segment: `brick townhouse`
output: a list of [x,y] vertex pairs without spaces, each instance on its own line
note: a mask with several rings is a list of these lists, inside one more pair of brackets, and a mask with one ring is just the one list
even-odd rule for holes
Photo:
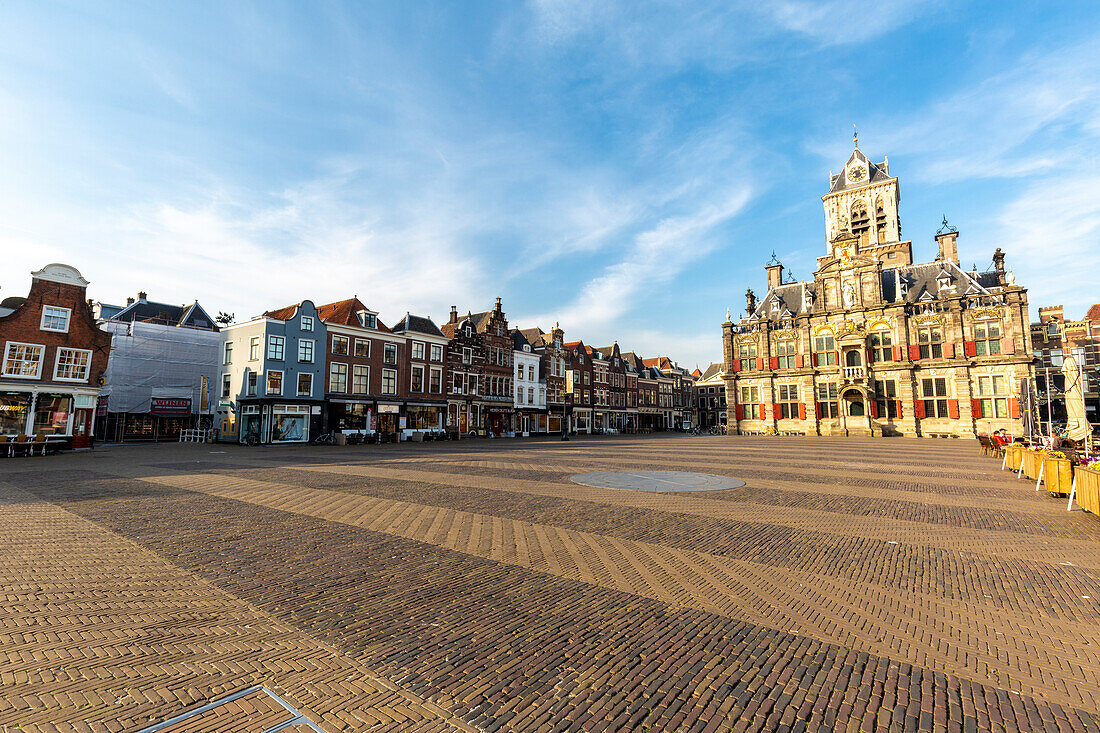
[[395,334],[405,337],[406,345],[407,363],[404,367],[407,377],[401,382],[406,386],[403,393],[405,426],[406,434],[444,429],[447,406],[445,390],[447,386],[446,355],[448,339],[430,317],[407,314],[390,329]]
[[[1036,370],[1035,380],[1039,420],[1045,422],[1047,418],[1047,401],[1049,397],[1051,418],[1057,423],[1064,422],[1067,418],[1064,395],[1065,380],[1061,370],[1066,357],[1073,355],[1081,371],[1087,421],[1094,424],[1100,421],[1100,303],[1090,307],[1082,320],[1066,319],[1062,305],[1039,307],[1038,312],[1039,320],[1031,324],[1030,335]],[[1048,373],[1050,377],[1050,390],[1047,384]]]
[[705,371],[700,371],[696,377],[695,382],[698,427],[704,430],[725,425],[727,421],[726,408],[725,379],[722,363],[711,363]]
[[572,398],[572,432],[591,433],[593,429],[595,398],[595,375],[593,361],[589,356],[590,350],[581,340],[565,342],[564,347],[569,356],[567,363],[566,382],[566,389]]
[[[630,402],[636,402],[636,381],[632,391],[628,386],[628,371],[632,371],[627,361],[623,359],[617,341],[610,346],[588,350],[593,363],[595,413],[594,426],[600,429],[610,429],[622,432],[635,432],[637,428],[637,408]],[[630,394],[635,396],[631,399],[627,399]]]
[[97,403],[111,348],[112,336],[98,327],[86,296],[87,282],[76,268],[54,262],[31,274],[31,284],[27,297],[7,297],[0,305],[0,347],[4,356],[0,371],[0,436],[43,436],[66,447],[90,447]]
[[573,406],[571,393],[566,387],[568,365],[572,357],[564,342],[564,332],[556,322],[553,329],[548,333],[537,327],[522,329],[518,331],[540,357],[542,371],[546,385],[547,430],[552,433],[569,430]]
[[786,282],[783,265],[774,258],[766,266],[768,292],[759,302],[751,290],[746,293],[746,317],[723,324],[724,366],[729,428],[737,431],[837,435],[909,435],[970,437],[1000,428],[1020,434],[1020,388],[1032,374],[1026,292],[1006,269],[1000,249],[993,254],[993,270],[964,269],[959,262],[956,229],[945,224],[935,236],[937,255],[931,262],[913,264],[913,243],[900,240],[898,180],[890,176],[888,162],[873,163],[856,147],[839,174],[830,175],[828,192],[822,197],[826,224],[826,248],[811,281]]
[[459,317],[457,307],[452,306],[449,322],[440,329],[449,340],[446,361],[451,381],[448,392],[447,423],[449,430],[456,430],[463,436],[471,434],[500,436],[514,432],[513,418],[514,412],[512,351],[514,346],[500,301],[497,297],[495,307],[490,311]]
[[666,387],[664,391],[669,397],[666,401],[671,413],[668,418],[666,427],[679,430],[690,429],[695,422],[694,414],[696,401],[693,378],[690,372],[677,364],[667,355],[643,360],[645,365],[658,370]]

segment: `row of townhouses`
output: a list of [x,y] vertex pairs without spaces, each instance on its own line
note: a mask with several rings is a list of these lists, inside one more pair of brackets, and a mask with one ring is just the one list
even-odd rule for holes
[[95,439],[113,441],[176,440],[183,430],[213,426],[227,439],[273,443],[305,442],[322,433],[362,433],[402,440],[442,430],[459,436],[508,436],[566,432],[633,432],[690,428],[694,422],[693,376],[667,357],[645,359],[612,346],[594,349],[580,341],[565,342],[563,329],[510,328],[499,297],[491,310],[461,316],[456,306],[441,327],[430,318],[409,313],[390,326],[357,297],[321,306],[307,300],[237,323],[215,319],[198,303],[175,305],[152,301],[144,291],[120,306],[87,300],[87,282],[75,268],[54,263],[33,274],[29,296],[6,298],[0,308],[0,336],[4,357],[0,389],[0,434],[45,435],[81,448]]

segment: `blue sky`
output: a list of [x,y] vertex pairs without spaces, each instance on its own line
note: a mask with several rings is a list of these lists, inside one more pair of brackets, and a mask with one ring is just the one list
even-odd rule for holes
[[53,260],[76,265],[91,282],[90,297],[116,303],[142,289],[159,301],[191,302],[247,317],[303,298],[326,302],[356,294],[391,323],[409,310],[444,320],[451,304],[477,312],[500,296],[514,326],[562,324],[568,337],[671,356],[690,367],[720,358],[720,322],[743,309],[745,287],[763,291],[763,265],[773,250],[798,278],[808,278],[825,247],[821,202],[829,170],[840,170],[850,151],[852,123],[860,125],[860,147],[901,179],[903,236],[913,240],[918,260],[931,259],[942,214],[959,227],[962,262],[985,267],[1000,245],[1033,307],[1061,302],[1075,318],[1100,297],[1100,5],[1084,3],[943,3],[900,0],[744,3],[545,0],[541,2],[254,3],[4,3],[0,8],[0,243],[6,255],[0,295],[24,294],[29,271]]

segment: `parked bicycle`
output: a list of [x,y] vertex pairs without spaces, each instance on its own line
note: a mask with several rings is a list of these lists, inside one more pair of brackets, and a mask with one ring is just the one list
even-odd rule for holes
[[310,441],[312,445],[331,445],[335,444],[335,435],[331,432],[319,434]]

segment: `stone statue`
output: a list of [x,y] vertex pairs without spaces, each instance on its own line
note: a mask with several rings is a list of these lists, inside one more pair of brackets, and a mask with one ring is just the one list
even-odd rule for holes
[[852,308],[855,300],[855,295],[856,293],[854,284],[849,280],[843,287],[843,304],[846,309]]

